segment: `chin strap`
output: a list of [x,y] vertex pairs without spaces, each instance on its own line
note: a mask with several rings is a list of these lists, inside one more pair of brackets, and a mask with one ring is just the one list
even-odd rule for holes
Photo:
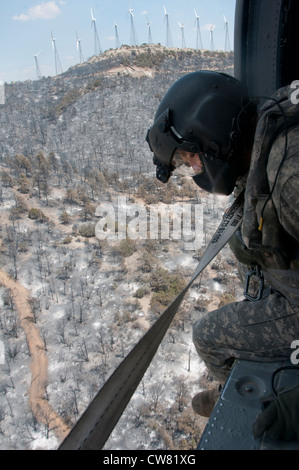
[[159,162],[159,160],[155,157],[154,156],[153,161],[154,165],[156,165],[156,178],[163,183],[167,183],[171,175],[172,171],[165,165]]

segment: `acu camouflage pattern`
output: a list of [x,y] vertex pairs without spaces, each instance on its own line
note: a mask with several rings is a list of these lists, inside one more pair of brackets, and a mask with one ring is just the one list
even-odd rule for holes
[[[229,304],[215,311],[207,313],[194,325],[193,340],[198,353],[217,380],[225,382],[235,358],[256,361],[274,361],[289,358],[292,352],[290,346],[294,339],[299,339],[299,193],[299,106],[291,103],[290,96],[294,90],[289,87],[285,87],[279,90],[260,108],[250,168],[246,182],[245,203],[242,229],[230,240],[230,246],[240,262],[241,271],[244,273],[245,268],[259,264],[268,286],[262,299],[255,302],[243,301]],[[261,214],[265,218],[261,232],[259,229]],[[287,142],[285,132],[285,117],[288,121]],[[287,153],[280,169],[285,149]],[[275,181],[274,189],[271,193]]]
[[267,297],[256,302],[245,301],[228,304],[217,310],[205,314],[193,327],[193,339],[197,352],[206,365],[213,376],[222,383],[228,378],[234,359],[267,362],[289,359],[293,351],[290,347],[292,342],[299,337],[299,307],[291,304],[286,298],[277,293],[272,293]]
[[[289,267],[292,254],[286,245],[285,241],[292,240],[299,244],[299,232],[297,225],[299,210],[298,206],[299,198],[298,194],[299,162],[299,106],[292,104],[290,97],[293,89],[286,87],[273,94],[273,99],[266,102],[260,109],[254,144],[251,159],[251,164],[246,184],[244,215],[242,230],[242,236],[246,246],[254,251],[256,256],[260,256],[262,265],[270,268],[285,269]],[[262,211],[264,219],[263,230],[259,230]],[[285,123],[288,123],[287,138],[285,132]],[[285,150],[287,154],[281,166]],[[284,147],[287,141],[287,149]]]
[[[267,101],[260,109],[259,117],[252,154],[251,164],[246,185],[244,215],[242,227],[242,238],[246,246],[263,270],[264,276],[272,286],[284,295],[293,303],[299,305],[299,211],[299,106],[292,103],[290,97],[294,90],[289,86],[278,90],[271,100]],[[259,229],[262,214],[264,219],[262,230]],[[285,133],[286,119],[288,127],[287,137]],[[286,149],[286,159],[282,159]]]

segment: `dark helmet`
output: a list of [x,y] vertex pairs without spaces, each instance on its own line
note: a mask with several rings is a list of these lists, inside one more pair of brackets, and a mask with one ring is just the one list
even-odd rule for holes
[[245,173],[244,160],[240,154],[244,148],[241,136],[246,124],[249,113],[249,100],[247,91],[238,80],[231,76],[222,73],[206,71],[201,71],[188,74],[176,81],[168,91],[162,100],[157,110],[153,125],[148,131],[146,139],[154,156],[154,162],[157,166],[157,178],[166,183],[174,169],[171,160],[176,149],[181,149],[188,152],[201,154],[204,170],[202,174],[195,175],[193,179],[201,188],[209,192],[228,195],[232,192],[237,178]]

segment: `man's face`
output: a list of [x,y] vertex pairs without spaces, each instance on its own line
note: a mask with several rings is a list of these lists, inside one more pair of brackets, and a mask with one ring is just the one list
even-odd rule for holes
[[173,155],[171,162],[172,166],[176,169],[181,167],[185,167],[192,171],[189,174],[194,175],[201,174],[204,170],[204,168],[201,157],[202,154],[197,153],[197,154],[185,151],[181,149],[176,149]]

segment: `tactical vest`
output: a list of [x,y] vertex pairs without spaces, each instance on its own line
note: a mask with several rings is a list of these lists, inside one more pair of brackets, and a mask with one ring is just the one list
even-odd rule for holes
[[[282,224],[285,217],[284,210],[281,206],[281,195],[283,190],[288,187],[290,178],[294,178],[294,184],[299,181],[299,105],[293,104],[290,98],[294,90],[288,86],[277,91],[260,109],[250,167],[246,184],[244,215],[242,230],[242,238],[247,249],[247,255],[255,259],[263,271],[264,276],[268,283],[294,303],[299,304],[299,219],[295,236],[286,231]],[[291,199],[294,205],[299,205],[299,191],[297,186]],[[292,217],[291,208],[287,208],[290,212],[286,217]]]

